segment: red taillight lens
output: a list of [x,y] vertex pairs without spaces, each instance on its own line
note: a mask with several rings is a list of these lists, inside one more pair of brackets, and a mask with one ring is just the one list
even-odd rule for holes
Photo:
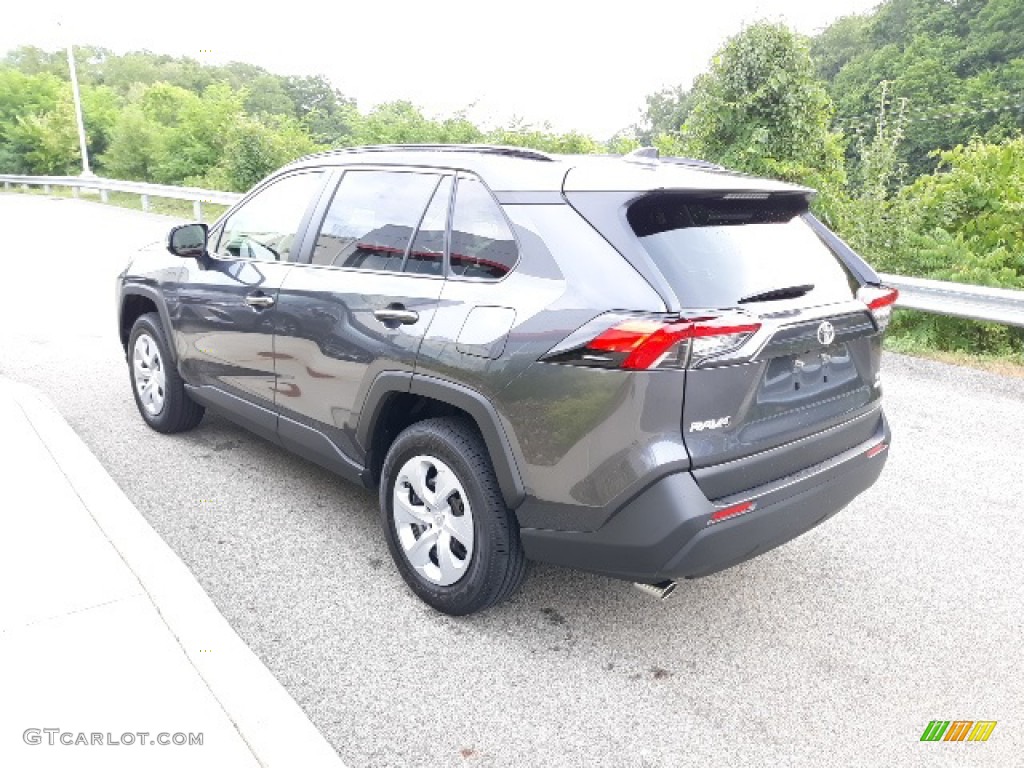
[[742,503],[718,510],[712,514],[708,524],[716,523],[742,515],[754,510],[756,506],[756,502],[751,501]]
[[676,368],[736,349],[761,327],[760,323],[746,321],[746,316],[737,314],[728,316],[665,320],[654,318],[625,318],[588,339],[587,326],[574,333],[569,343],[558,346],[543,359],[548,361],[596,367],[642,370],[661,368]]
[[637,370],[656,367],[678,342],[688,338],[693,326],[688,322],[667,323],[655,321],[626,321],[605,331],[587,345],[589,349],[626,353],[626,357],[618,364],[620,368]]
[[885,330],[888,326],[893,308],[899,297],[899,290],[883,286],[864,286],[858,291],[857,298],[867,304],[880,330]]

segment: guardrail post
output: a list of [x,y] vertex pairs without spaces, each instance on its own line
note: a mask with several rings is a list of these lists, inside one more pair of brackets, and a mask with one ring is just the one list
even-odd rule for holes
[[99,189],[101,202],[105,203],[109,203],[109,194],[107,189],[103,188]]
[[23,191],[28,191],[29,189],[29,185],[23,183],[21,186]]
[[142,210],[145,212],[149,212],[149,196],[144,194],[140,195],[141,205]]
[[10,182],[5,181],[4,184],[4,189],[6,190],[10,190],[11,184],[10,186]]
[[193,216],[194,220],[198,222],[202,222],[202,212],[201,201],[197,200],[193,200]]
[[71,187],[72,197],[76,199],[79,198],[79,187],[77,186],[73,186]]
[[44,193],[48,195],[51,194],[51,186],[48,184],[44,184],[43,187]]

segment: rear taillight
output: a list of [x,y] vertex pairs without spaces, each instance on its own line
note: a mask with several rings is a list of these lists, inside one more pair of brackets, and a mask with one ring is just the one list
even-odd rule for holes
[[602,316],[584,326],[544,357],[545,361],[594,367],[642,370],[685,367],[739,348],[761,327],[760,323],[750,321],[749,317],[738,313],[718,316],[681,319],[664,319],[653,317]]
[[884,286],[863,286],[858,290],[857,298],[868,306],[880,331],[885,331],[890,321],[893,308],[899,296],[898,290]]

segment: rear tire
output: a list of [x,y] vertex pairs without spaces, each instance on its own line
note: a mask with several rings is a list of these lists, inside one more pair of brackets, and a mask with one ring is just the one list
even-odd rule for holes
[[505,505],[485,445],[475,428],[463,420],[436,417],[411,425],[396,438],[384,460],[380,488],[380,504],[384,533],[395,565],[411,590],[422,600],[439,611],[452,615],[466,615],[486,609],[510,597],[524,580],[526,563],[514,515]]
[[128,350],[129,373],[135,402],[144,421],[156,431],[169,434],[190,430],[199,424],[203,417],[205,409],[189,397],[171,357],[168,344],[157,313],[148,313],[139,317],[134,324],[129,337]]

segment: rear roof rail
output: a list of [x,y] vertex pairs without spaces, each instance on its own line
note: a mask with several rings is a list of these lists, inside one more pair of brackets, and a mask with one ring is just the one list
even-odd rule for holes
[[391,152],[449,152],[498,155],[553,163],[556,159],[549,154],[536,150],[521,147],[494,145],[472,144],[394,144],[392,145],[372,145],[343,148],[336,149],[303,157],[302,160],[345,154],[378,153]]
[[[681,165],[699,168],[707,170],[727,171],[727,168],[719,164],[697,158],[681,157],[667,157],[661,159],[663,162],[677,165]],[[736,171],[730,171],[732,174]]]

